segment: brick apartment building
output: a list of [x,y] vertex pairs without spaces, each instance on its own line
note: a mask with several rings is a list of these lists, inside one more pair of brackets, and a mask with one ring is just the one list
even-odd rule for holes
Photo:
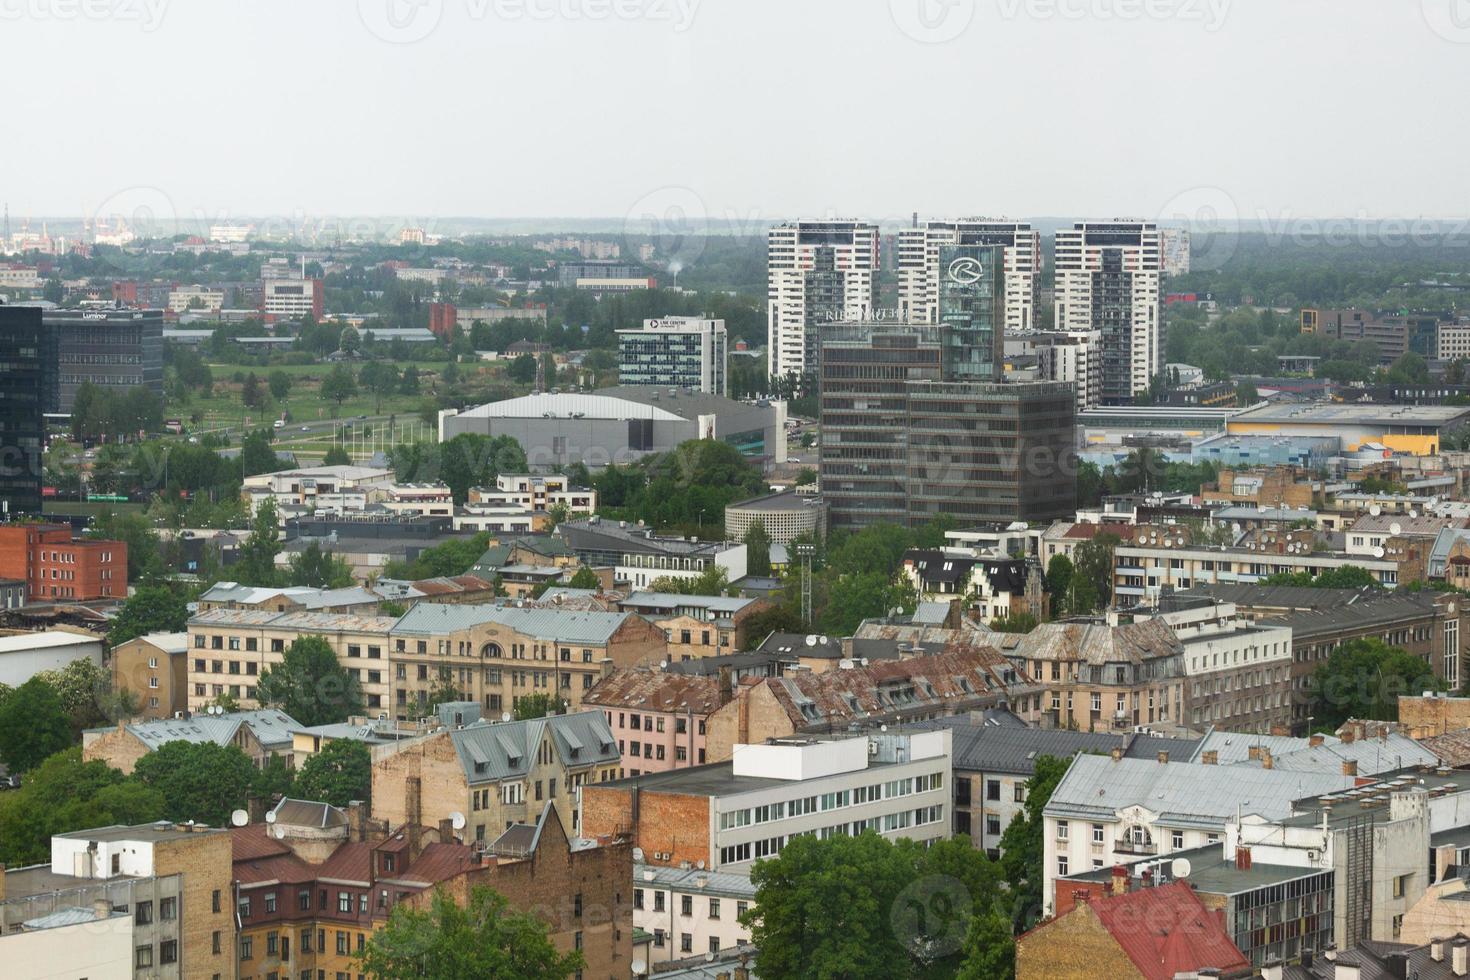
[[617,670],[597,684],[582,700],[583,707],[601,708],[617,741],[622,761],[618,778],[706,764],[706,722],[720,704],[722,685],[717,676],[666,672],[652,667],[642,666]]
[[362,969],[355,956],[400,904],[425,909],[438,887],[463,906],[475,886],[486,885],[508,898],[513,909],[535,912],[546,924],[552,941],[562,953],[580,948],[587,961],[586,976],[625,976],[632,958],[631,845],[619,842],[573,849],[553,806],[533,808],[530,823],[518,823],[483,848],[458,840],[449,820],[433,827],[388,825],[367,818],[359,805],[343,810],[320,803],[285,798],[273,809],[271,823],[253,823],[231,831],[237,892],[234,909],[240,921],[236,974],[242,980],[356,975]]
[[137,637],[114,647],[111,656],[112,683],[114,692],[129,691],[138,699],[138,716],[149,719],[171,718],[174,714],[187,708],[187,633],[152,633]]
[[0,524],[0,579],[12,579],[26,582],[26,602],[47,602],[112,598],[123,599],[128,595],[127,548],[125,542],[90,539],[74,539],[70,526],[49,524]]

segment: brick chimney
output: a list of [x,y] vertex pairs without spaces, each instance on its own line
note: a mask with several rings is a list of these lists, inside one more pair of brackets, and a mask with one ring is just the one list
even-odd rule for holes
[[1218,765],[1218,750],[1209,750],[1202,753],[1201,758],[1201,764],[1208,765]]
[[409,776],[405,782],[405,811],[407,827],[408,859],[410,863],[417,858],[421,850],[421,779],[417,776]]
[[1115,896],[1125,894],[1129,889],[1129,871],[1124,865],[1115,865],[1112,870],[1111,877],[1111,894]]
[[1167,764],[1169,760],[1169,752],[1165,750],[1166,751],[1158,751],[1157,756],[1158,762],[1162,764]]
[[730,666],[726,665],[720,667],[718,672],[719,692],[719,705],[723,707],[733,699],[733,693],[732,672]]
[[1342,764],[1342,773],[1344,776],[1355,777],[1358,775],[1358,765],[1356,760],[1344,760]]
[[1270,750],[1263,747],[1260,754],[1260,759],[1263,769],[1268,770],[1273,769],[1273,759]]
[[1353,727],[1349,727],[1344,729],[1340,737],[1343,744],[1352,744],[1356,738]]
[[1123,750],[1121,746],[1111,748],[1110,755],[1112,761],[1119,762],[1123,757]]
[[1309,736],[1309,747],[1318,747],[1324,744],[1324,736],[1320,734],[1313,734]]
[[1248,761],[1260,761],[1263,748],[1259,745],[1253,745],[1248,747]]

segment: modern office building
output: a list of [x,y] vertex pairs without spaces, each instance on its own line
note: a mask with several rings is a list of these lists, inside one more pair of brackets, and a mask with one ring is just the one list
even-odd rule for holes
[[1102,403],[1125,404],[1149,389],[1151,379],[1162,371],[1165,343],[1162,309],[1162,234],[1154,222],[1120,219],[1107,222],[1078,222],[1073,229],[1058,230],[1055,243],[1056,327],[1066,331],[1099,331],[1102,336]]
[[772,544],[787,545],[801,534],[810,534],[820,538],[826,538],[828,507],[819,494],[783,491],[729,504],[725,508],[725,529],[728,540],[743,540],[746,533],[757,523],[762,525]]
[[321,279],[267,279],[263,284],[263,312],[269,317],[294,319],[309,315],[319,321],[324,314],[324,285]]
[[77,391],[84,382],[121,393],[144,386],[163,397],[163,372],[162,351],[163,311],[127,309],[85,310],[58,309],[44,311],[43,316],[47,346],[54,349],[57,377],[56,396],[46,410],[69,414],[74,403]]
[[43,356],[46,348],[41,309],[33,307],[0,306],[0,362],[4,367],[0,391],[0,515],[39,514],[41,510],[44,439],[44,413],[54,399],[55,380],[54,361]]
[[879,236],[876,225],[855,220],[795,221],[768,230],[768,371],[772,377],[800,376],[815,372],[822,324],[829,321],[870,319],[875,313]]
[[655,319],[645,319],[641,329],[618,330],[620,359],[619,384],[692,389],[703,393],[728,396],[728,349],[726,328],[723,320],[688,316],[674,316]]
[[871,323],[833,325],[824,332],[820,372],[823,436],[820,451],[820,480],[832,527],[854,528],[885,521],[915,527],[947,513],[964,525],[994,522],[1047,521],[1064,517],[1076,507],[1073,490],[1075,398],[1071,385],[1047,382],[1006,384],[980,377],[968,381],[950,370],[983,370],[984,360],[951,361],[949,343],[963,328],[946,323],[917,326],[888,326]]
[[941,288],[949,273],[950,262],[945,262],[944,250],[959,247],[995,247],[1003,250],[1004,292],[1004,331],[1013,332],[1033,329],[1038,294],[1041,257],[1040,236],[1029,223],[1000,219],[968,218],[959,220],[929,221],[898,232],[899,315],[910,322],[938,323]]

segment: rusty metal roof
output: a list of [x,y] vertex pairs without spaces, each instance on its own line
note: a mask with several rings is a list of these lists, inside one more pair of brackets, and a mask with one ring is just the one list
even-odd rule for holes
[[1183,646],[1168,625],[1160,619],[1113,626],[1088,623],[1047,623],[1039,625],[1015,644],[1011,655],[1029,660],[1079,662],[1094,666],[1124,663],[1138,664],[1157,658],[1182,655]]

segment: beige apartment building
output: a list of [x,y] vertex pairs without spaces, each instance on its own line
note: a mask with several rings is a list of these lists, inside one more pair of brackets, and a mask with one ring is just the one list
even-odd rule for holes
[[452,686],[459,700],[479,702],[490,719],[512,712],[519,698],[547,694],[566,708],[575,708],[598,681],[615,667],[657,663],[667,655],[664,631],[634,613],[485,605],[447,605],[419,603],[400,619],[391,631],[391,704],[394,717],[405,720],[425,716],[432,708],[432,693]]
[[364,708],[372,715],[384,709],[389,702],[389,632],[396,620],[387,616],[300,612],[277,612],[261,609],[214,609],[197,614],[188,621],[188,707],[196,711],[226,693],[243,708],[257,707],[256,688],[261,671],[281,663],[285,652],[298,637],[320,636],[333,648],[340,662],[355,674],[361,687]]

